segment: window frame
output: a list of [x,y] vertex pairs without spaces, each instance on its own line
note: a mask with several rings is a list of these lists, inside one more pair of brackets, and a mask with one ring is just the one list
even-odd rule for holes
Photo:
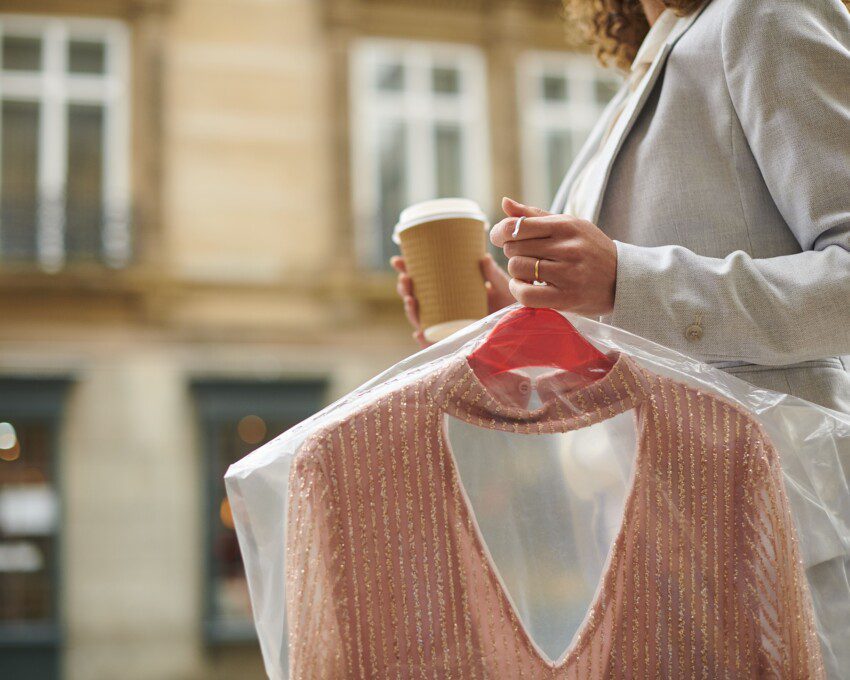
[[[215,537],[214,517],[218,515],[218,493],[223,480],[218,474],[217,461],[222,453],[217,430],[224,423],[235,422],[248,413],[256,415],[268,422],[285,420],[297,423],[313,415],[325,405],[329,382],[324,378],[303,378],[264,380],[198,377],[192,380],[191,389],[196,409],[199,434],[202,480],[201,506],[203,530],[203,599],[201,616],[204,641],[209,646],[256,643],[257,638],[253,620],[236,624],[230,623],[217,616],[214,590],[216,577],[213,554]],[[275,436],[281,433],[268,433]]]
[[[36,263],[45,271],[58,271],[65,263],[65,196],[68,150],[68,112],[70,104],[102,104],[104,113],[102,182],[104,218],[100,226],[100,250],[97,254],[109,267],[120,268],[129,263],[132,247],[131,221],[130,56],[130,28],[118,19],[0,13],[0,45],[5,35],[42,38],[42,64],[38,71],[5,72],[0,53],[0,101],[12,100],[39,103],[37,174],[38,197],[36,245]],[[73,74],[67,72],[68,46],[71,40],[95,40],[104,43],[105,72],[101,74]],[[0,253],[2,253],[2,225],[0,225]]]
[[25,377],[0,374],[0,419],[12,422],[42,422],[49,426],[50,459],[57,501],[57,530],[55,536],[56,557],[50,571],[50,579],[54,585],[52,597],[53,618],[50,622],[0,624],[0,669],[8,669],[7,664],[13,668],[26,668],[30,677],[59,677],[61,673],[61,649],[64,642],[63,581],[62,577],[63,531],[65,510],[60,449],[60,433],[67,394],[74,380],[68,377]]
[[[387,266],[382,257],[383,228],[379,213],[380,159],[377,142],[377,130],[382,121],[401,120],[406,124],[406,190],[409,204],[436,197],[435,171],[436,155],[433,133],[437,122],[448,122],[459,125],[462,131],[462,181],[465,197],[475,199],[485,210],[490,206],[491,194],[490,145],[488,105],[487,63],[484,51],[477,46],[463,43],[375,37],[361,37],[352,42],[349,52],[349,117],[350,145],[351,201],[354,226],[354,252],[361,269],[381,269]],[[374,84],[374,74],[383,57],[388,64],[399,59],[404,65],[406,78],[414,77],[412,86],[405,86],[398,94],[382,92]],[[439,95],[432,94],[429,75],[432,68],[446,65],[457,68],[460,74],[460,90],[453,101],[439,101]]]
[[[522,189],[525,202],[548,209],[555,195],[549,195],[549,180],[545,157],[545,144],[541,142],[541,136],[551,131],[563,131],[570,135],[574,160],[607,104],[597,104],[593,90],[603,75],[615,83],[620,77],[617,71],[601,67],[591,54],[536,50],[528,50],[521,55],[517,63],[517,87],[522,167]],[[540,90],[544,77],[551,74],[565,77],[568,91],[566,102],[545,101]],[[572,93],[581,93],[580,99],[574,101]],[[556,179],[553,185],[558,186],[563,178]]]

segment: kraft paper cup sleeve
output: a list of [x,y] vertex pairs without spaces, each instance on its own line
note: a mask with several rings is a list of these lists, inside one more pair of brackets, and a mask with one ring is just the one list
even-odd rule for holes
[[420,323],[425,330],[437,325],[460,320],[474,321],[487,315],[487,298],[483,277],[480,270],[480,261],[486,253],[484,234],[481,221],[473,219],[460,218],[434,221],[403,230],[400,235],[401,246],[419,305]]

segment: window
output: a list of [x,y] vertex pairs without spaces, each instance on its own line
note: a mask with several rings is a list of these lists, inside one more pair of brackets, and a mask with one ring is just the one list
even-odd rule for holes
[[0,647],[0,677],[55,678],[59,676],[59,582],[58,575],[60,507],[57,481],[55,447],[59,417],[68,383],[61,380],[0,379]]
[[391,240],[391,233],[401,210],[411,203],[438,197],[465,197],[474,199],[486,208],[489,201],[489,162],[488,158],[485,67],[481,54],[473,47],[445,44],[367,40],[357,44],[352,55],[351,86],[352,116],[352,186],[358,260],[366,267],[385,267],[389,257],[397,251]]
[[15,15],[0,15],[0,260],[35,262],[47,270],[58,270],[68,260],[98,261],[120,268],[130,257],[128,98],[128,34],[120,22],[89,19],[40,18]]
[[524,200],[530,204],[548,208],[565,174],[604,108],[619,88],[622,79],[614,72],[602,69],[591,56],[534,52],[525,55],[519,63],[518,83],[519,105],[522,123]]
[[251,641],[255,639],[248,589],[223,479],[228,466],[287,429],[321,409],[324,404],[325,384],[321,381],[256,382],[248,381],[212,380],[195,382],[193,389],[201,421],[205,474],[206,576],[204,626],[207,639],[211,642]]

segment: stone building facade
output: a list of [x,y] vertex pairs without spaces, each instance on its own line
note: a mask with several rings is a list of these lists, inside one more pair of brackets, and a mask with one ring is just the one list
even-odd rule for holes
[[387,233],[400,207],[411,201],[447,194],[476,197],[495,220],[502,194],[543,204],[616,83],[569,39],[556,0],[0,0],[0,677],[73,680],[263,678],[221,474],[230,462],[415,350],[395,294]]

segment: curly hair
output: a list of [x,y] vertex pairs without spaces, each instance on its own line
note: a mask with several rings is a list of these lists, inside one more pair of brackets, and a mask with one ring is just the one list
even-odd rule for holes
[[[576,26],[585,34],[592,46],[597,57],[602,64],[628,70],[641,43],[649,31],[649,25],[640,0],[562,0],[564,12],[568,25]],[[662,0],[663,4],[682,17],[694,11],[702,4],[703,0]],[[844,4],[850,9],[850,0],[843,0]]]

